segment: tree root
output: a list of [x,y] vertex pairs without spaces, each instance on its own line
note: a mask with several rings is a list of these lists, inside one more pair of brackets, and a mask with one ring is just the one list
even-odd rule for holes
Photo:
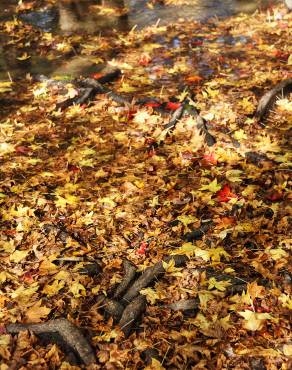
[[126,260],[123,261],[123,266],[125,273],[125,275],[122,281],[118,286],[115,292],[114,297],[116,299],[120,297],[127,289],[134,278],[137,270],[135,265],[133,265],[130,261]]
[[141,295],[138,295],[137,297],[133,299],[131,303],[127,305],[123,312],[122,316],[119,322],[119,325],[125,336],[128,337],[133,327],[137,322],[139,318],[144,312],[146,308],[146,297]]
[[199,305],[199,299],[191,299],[187,300],[182,300],[166,305],[167,308],[169,308],[174,311],[185,311],[197,309]]
[[10,324],[6,326],[6,331],[10,334],[17,334],[21,331],[28,330],[39,336],[44,339],[48,340],[57,344],[61,346],[65,352],[73,352],[77,356],[80,361],[86,365],[89,365],[96,362],[96,360],[94,352],[87,340],[76,326],[66,319],[62,318],[60,319],[52,320],[44,323],[36,324]]
[[263,96],[260,100],[256,111],[256,117],[260,120],[264,119],[265,117],[269,112],[276,100],[278,96],[285,96],[292,92],[292,78],[291,78],[284,80],[276,85],[269,91],[265,94]]
[[[127,303],[133,299],[139,294],[140,290],[146,287],[156,278],[161,274],[165,272],[162,261],[161,261],[152,266],[147,268],[137,280],[133,284],[128,290],[123,297],[122,300]],[[184,255],[172,255],[174,256],[169,256],[163,259],[164,262],[168,262],[173,259],[176,267],[183,266],[188,261],[188,257]]]

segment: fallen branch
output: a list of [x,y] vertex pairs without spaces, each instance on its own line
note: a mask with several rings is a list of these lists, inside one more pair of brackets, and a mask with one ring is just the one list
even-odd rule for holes
[[200,302],[199,299],[190,299],[188,300],[184,300],[178,301],[167,305],[165,306],[175,311],[184,311],[193,310],[198,308]]
[[[136,297],[139,293],[141,289],[145,288],[156,278],[161,274],[165,273],[165,269],[164,269],[162,261],[161,261],[152,266],[147,268],[137,280],[133,284],[128,290],[122,299],[125,302],[129,302]],[[176,267],[182,266],[186,264],[188,257],[184,255],[172,255],[174,256],[169,256],[163,259],[164,262],[168,262],[173,259]]]
[[114,297],[114,298],[118,298],[126,291],[130,284],[133,280],[136,274],[137,268],[136,270],[136,266],[131,263],[130,261],[126,260],[123,261],[123,266],[125,274],[123,279],[121,283],[118,286],[115,292]]
[[96,362],[96,360],[94,352],[90,345],[79,329],[67,319],[62,318],[60,319],[52,320],[44,323],[36,324],[10,324],[6,326],[6,331],[10,334],[17,334],[21,331],[29,330],[35,334],[56,344],[63,348],[64,352],[74,352],[78,357],[85,365],[89,365]]
[[141,295],[138,295],[137,297],[133,299],[131,303],[127,305],[123,312],[122,316],[119,322],[119,326],[127,338],[128,337],[134,325],[145,310],[146,308],[146,297]]
[[292,92],[292,78],[291,78],[284,80],[276,85],[275,84],[274,88],[269,91],[260,99],[256,112],[256,117],[260,120],[264,118],[268,113],[272,106],[275,102],[277,97],[280,96],[285,96]]

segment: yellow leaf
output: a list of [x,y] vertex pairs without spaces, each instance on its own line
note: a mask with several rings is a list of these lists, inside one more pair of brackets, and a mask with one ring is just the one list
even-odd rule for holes
[[213,277],[211,277],[208,281],[208,289],[210,290],[214,288],[220,291],[225,291],[227,287],[231,285],[230,280],[224,281],[218,281]]
[[[285,356],[292,356],[292,344],[284,344],[283,347],[283,352]],[[292,61],[291,64],[292,66]]]
[[41,319],[43,319],[47,317],[51,310],[51,309],[45,306],[41,306],[42,300],[40,300],[37,302],[32,306],[25,312],[25,315],[27,319],[27,322],[32,323],[36,323],[41,321]]
[[267,313],[259,313],[247,310],[239,312],[238,312],[244,319],[243,326],[245,329],[253,331],[260,330],[263,326],[266,320],[272,319],[271,315]]
[[104,206],[109,208],[113,208],[116,207],[117,204],[110,198],[108,197],[103,197],[105,198],[101,198],[100,197],[99,202],[103,203]]
[[134,115],[133,122],[144,125],[151,116],[146,110],[140,110]]
[[48,296],[52,296],[56,294],[65,286],[65,282],[63,281],[53,280],[55,281],[51,284],[46,284],[42,291],[42,293],[48,295]]
[[197,221],[198,220],[195,216],[189,215],[180,215],[182,216],[178,216],[177,219],[178,220],[181,222],[182,222],[185,227]]
[[8,81],[0,81],[0,93],[4,93],[12,91],[11,85],[12,87],[12,82]]
[[132,85],[131,87],[128,83],[123,82],[121,87],[118,90],[121,92],[132,92],[136,91],[136,87],[135,89]]
[[173,276],[182,276],[181,270],[183,269],[175,267],[175,263],[174,259],[171,259],[168,263],[163,261],[162,262],[163,267],[166,272],[167,273]]
[[197,257],[199,257],[206,261],[209,261],[210,257],[209,252],[206,250],[204,250],[191,243],[184,243],[181,247],[172,252],[172,255],[177,254],[184,254],[188,256],[192,256],[194,255]]
[[151,364],[145,367],[144,370],[165,370],[165,369],[158,360],[152,357],[151,360]]
[[292,297],[290,297],[290,296],[283,293],[279,297],[279,301],[283,304],[281,305],[285,308],[289,308],[287,309],[292,310]]
[[213,181],[206,185],[204,185],[198,190],[207,190],[213,193],[214,193],[218,192],[221,188],[221,184],[220,186],[217,182],[217,181],[216,177]]
[[243,180],[240,177],[243,171],[239,170],[227,170],[225,174],[227,179],[231,182],[240,182]]
[[160,299],[159,298],[159,296],[155,290],[151,288],[147,288],[140,290],[140,294],[145,295],[148,302],[150,302],[150,304],[155,304],[156,300]]
[[277,248],[273,249],[271,249],[267,252],[272,256],[270,257],[274,260],[276,260],[287,257],[287,252],[281,248]]
[[75,298],[79,298],[79,297],[87,295],[86,294],[86,290],[84,286],[77,281],[75,281],[71,283],[70,288],[70,292],[72,293]]
[[[11,253],[15,251],[15,249],[14,240],[12,239],[8,241],[0,241],[0,251],[7,253]],[[3,219],[4,217],[3,218],[4,215],[4,211],[2,214]]]
[[19,263],[21,261],[26,258],[29,253],[29,251],[25,250],[27,251],[19,251],[17,250],[13,252],[10,256],[10,261],[15,263]]
[[41,275],[54,274],[56,272],[57,268],[57,266],[47,259],[46,259],[42,261],[39,267],[39,274]]
[[118,333],[115,329],[114,329],[109,332],[101,335],[96,336],[92,339],[95,340],[97,342],[109,342],[113,339],[117,338],[119,334]]
[[228,257],[230,257],[230,256],[222,247],[218,247],[216,248],[212,248],[208,249],[208,253],[212,261],[216,262],[220,262],[221,258],[220,257],[222,256],[226,258],[228,261]]
[[94,295],[95,295],[96,293],[97,295],[100,290],[100,285],[98,285],[93,288],[91,290]]
[[245,133],[243,129],[241,129],[234,132],[234,138],[239,141],[244,140],[242,139],[247,139],[247,135]]
[[28,59],[32,57],[29,55],[25,52],[26,53],[24,53],[19,57],[17,57],[18,60],[23,61]]
[[60,280],[67,281],[69,279],[70,275],[71,274],[67,271],[62,270],[60,271],[54,276],[55,280]]
[[214,293],[213,293],[209,291],[200,291],[199,293],[198,291],[199,301],[200,299],[200,304],[203,309],[205,309],[207,308],[207,304],[210,300],[214,299]]
[[31,299],[31,297],[39,288],[38,284],[37,283],[33,283],[29,288],[25,288],[24,286],[21,286],[13,291],[11,294],[11,298],[15,299],[16,298],[21,301],[23,300],[25,301]]

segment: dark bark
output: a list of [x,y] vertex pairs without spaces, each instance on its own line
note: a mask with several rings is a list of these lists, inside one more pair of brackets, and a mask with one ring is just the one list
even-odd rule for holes
[[89,365],[96,362],[95,354],[91,346],[87,340],[76,326],[66,319],[62,318],[60,319],[52,320],[44,323],[36,324],[10,324],[6,326],[6,331],[10,334],[17,334],[21,331],[29,330],[41,338],[57,344],[66,352],[72,351],[80,360],[80,361],[86,365]]
[[[162,261],[161,261],[152,266],[147,268],[137,280],[133,284],[122,298],[124,302],[129,302],[138,295],[141,289],[145,288],[155,279],[159,277],[159,275],[165,272]],[[168,262],[173,259],[176,267],[185,265],[188,259],[186,255],[172,255],[174,256],[169,256],[163,259],[164,262]]]
[[285,96],[292,92],[292,78],[291,78],[284,80],[276,85],[261,98],[258,105],[256,112],[256,116],[260,120],[265,118],[265,117],[269,112],[276,100],[278,96]]
[[134,325],[136,324],[140,317],[142,315],[146,308],[146,297],[141,295],[138,295],[137,297],[133,299],[131,303],[127,305],[125,309],[119,322],[119,326],[127,338],[128,337]]
[[123,266],[125,274],[123,279],[116,289],[114,296],[115,299],[118,298],[126,291],[130,284],[132,282],[136,275],[136,266],[131,263],[130,261],[126,260],[123,261]]

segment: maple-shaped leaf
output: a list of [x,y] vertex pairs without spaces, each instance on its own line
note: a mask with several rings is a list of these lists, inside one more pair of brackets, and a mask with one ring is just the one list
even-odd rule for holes
[[208,153],[204,154],[203,159],[203,163],[209,165],[217,165],[217,158],[215,153],[213,152]]
[[227,202],[231,200],[233,198],[238,198],[236,194],[232,193],[230,186],[227,184],[225,185],[224,185],[222,189],[217,192],[217,197],[220,202]]
[[222,247],[218,247],[216,248],[212,248],[208,249],[208,252],[210,257],[212,261],[216,262],[220,262],[221,258],[221,256],[226,258],[228,261],[228,259],[230,256]]
[[42,293],[48,295],[48,296],[52,296],[56,294],[65,286],[65,282],[63,281],[53,280],[55,281],[51,284],[46,284],[42,291]]
[[227,171],[226,171],[225,175],[227,179],[231,182],[240,182],[243,180],[239,177],[242,175],[243,171],[239,170],[229,170]]
[[210,290],[214,288],[220,291],[225,291],[227,287],[231,285],[230,280],[225,281],[227,280],[218,281],[213,277],[211,277],[208,281],[208,289]]
[[175,263],[174,259],[172,259],[168,262],[162,261],[163,269],[164,267],[165,272],[173,276],[182,276],[181,270],[183,269],[181,268],[175,267]]
[[150,288],[147,288],[140,290],[140,294],[145,295],[148,302],[153,305],[156,301],[157,300],[160,298],[158,294],[154,289]]
[[10,261],[16,263],[18,263],[26,258],[29,253],[29,251],[27,250],[21,251],[17,250],[13,252],[10,256]]
[[84,286],[80,283],[77,281],[73,281],[70,285],[70,291],[76,299],[77,298],[87,295],[86,294],[86,290]]
[[184,254],[188,256],[192,256],[194,255],[199,258],[201,258],[205,261],[209,261],[210,257],[209,252],[210,251],[202,249],[195,245],[189,242],[188,243],[184,243],[181,247],[172,252],[173,256],[175,254]]
[[263,326],[266,321],[272,319],[271,315],[267,313],[259,313],[248,310],[244,310],[246,311],[237,312],[244,318],[243,326],[245,329],[253,331],[260,330]]
[[200,188],[198,189],[201,190],[207,190],[213,193],[214,193],[218,192],[221,188],[221,185],[217,183],[217,179],[215,178],[213,181],[206,185],[204,185]]
[[283,307],[288,308],[290,310],[292,310],[292,297],[287,294],[283,294],[285,293],[281,294],[278,298],[278,299],[281,303]]
[[47,317],[51,310],[51,309],[45,306],[42,306],[42,300],[38,300],[34,305],[27,309],[25,313],[26,321],[30,323],[35,323],[39,322]]
[[191,224],[197,221],[198,220],[197,217],[190,215],[180,215],[182,216],[178,216],[177,219],[179,221],[186,227],[190,224]]

